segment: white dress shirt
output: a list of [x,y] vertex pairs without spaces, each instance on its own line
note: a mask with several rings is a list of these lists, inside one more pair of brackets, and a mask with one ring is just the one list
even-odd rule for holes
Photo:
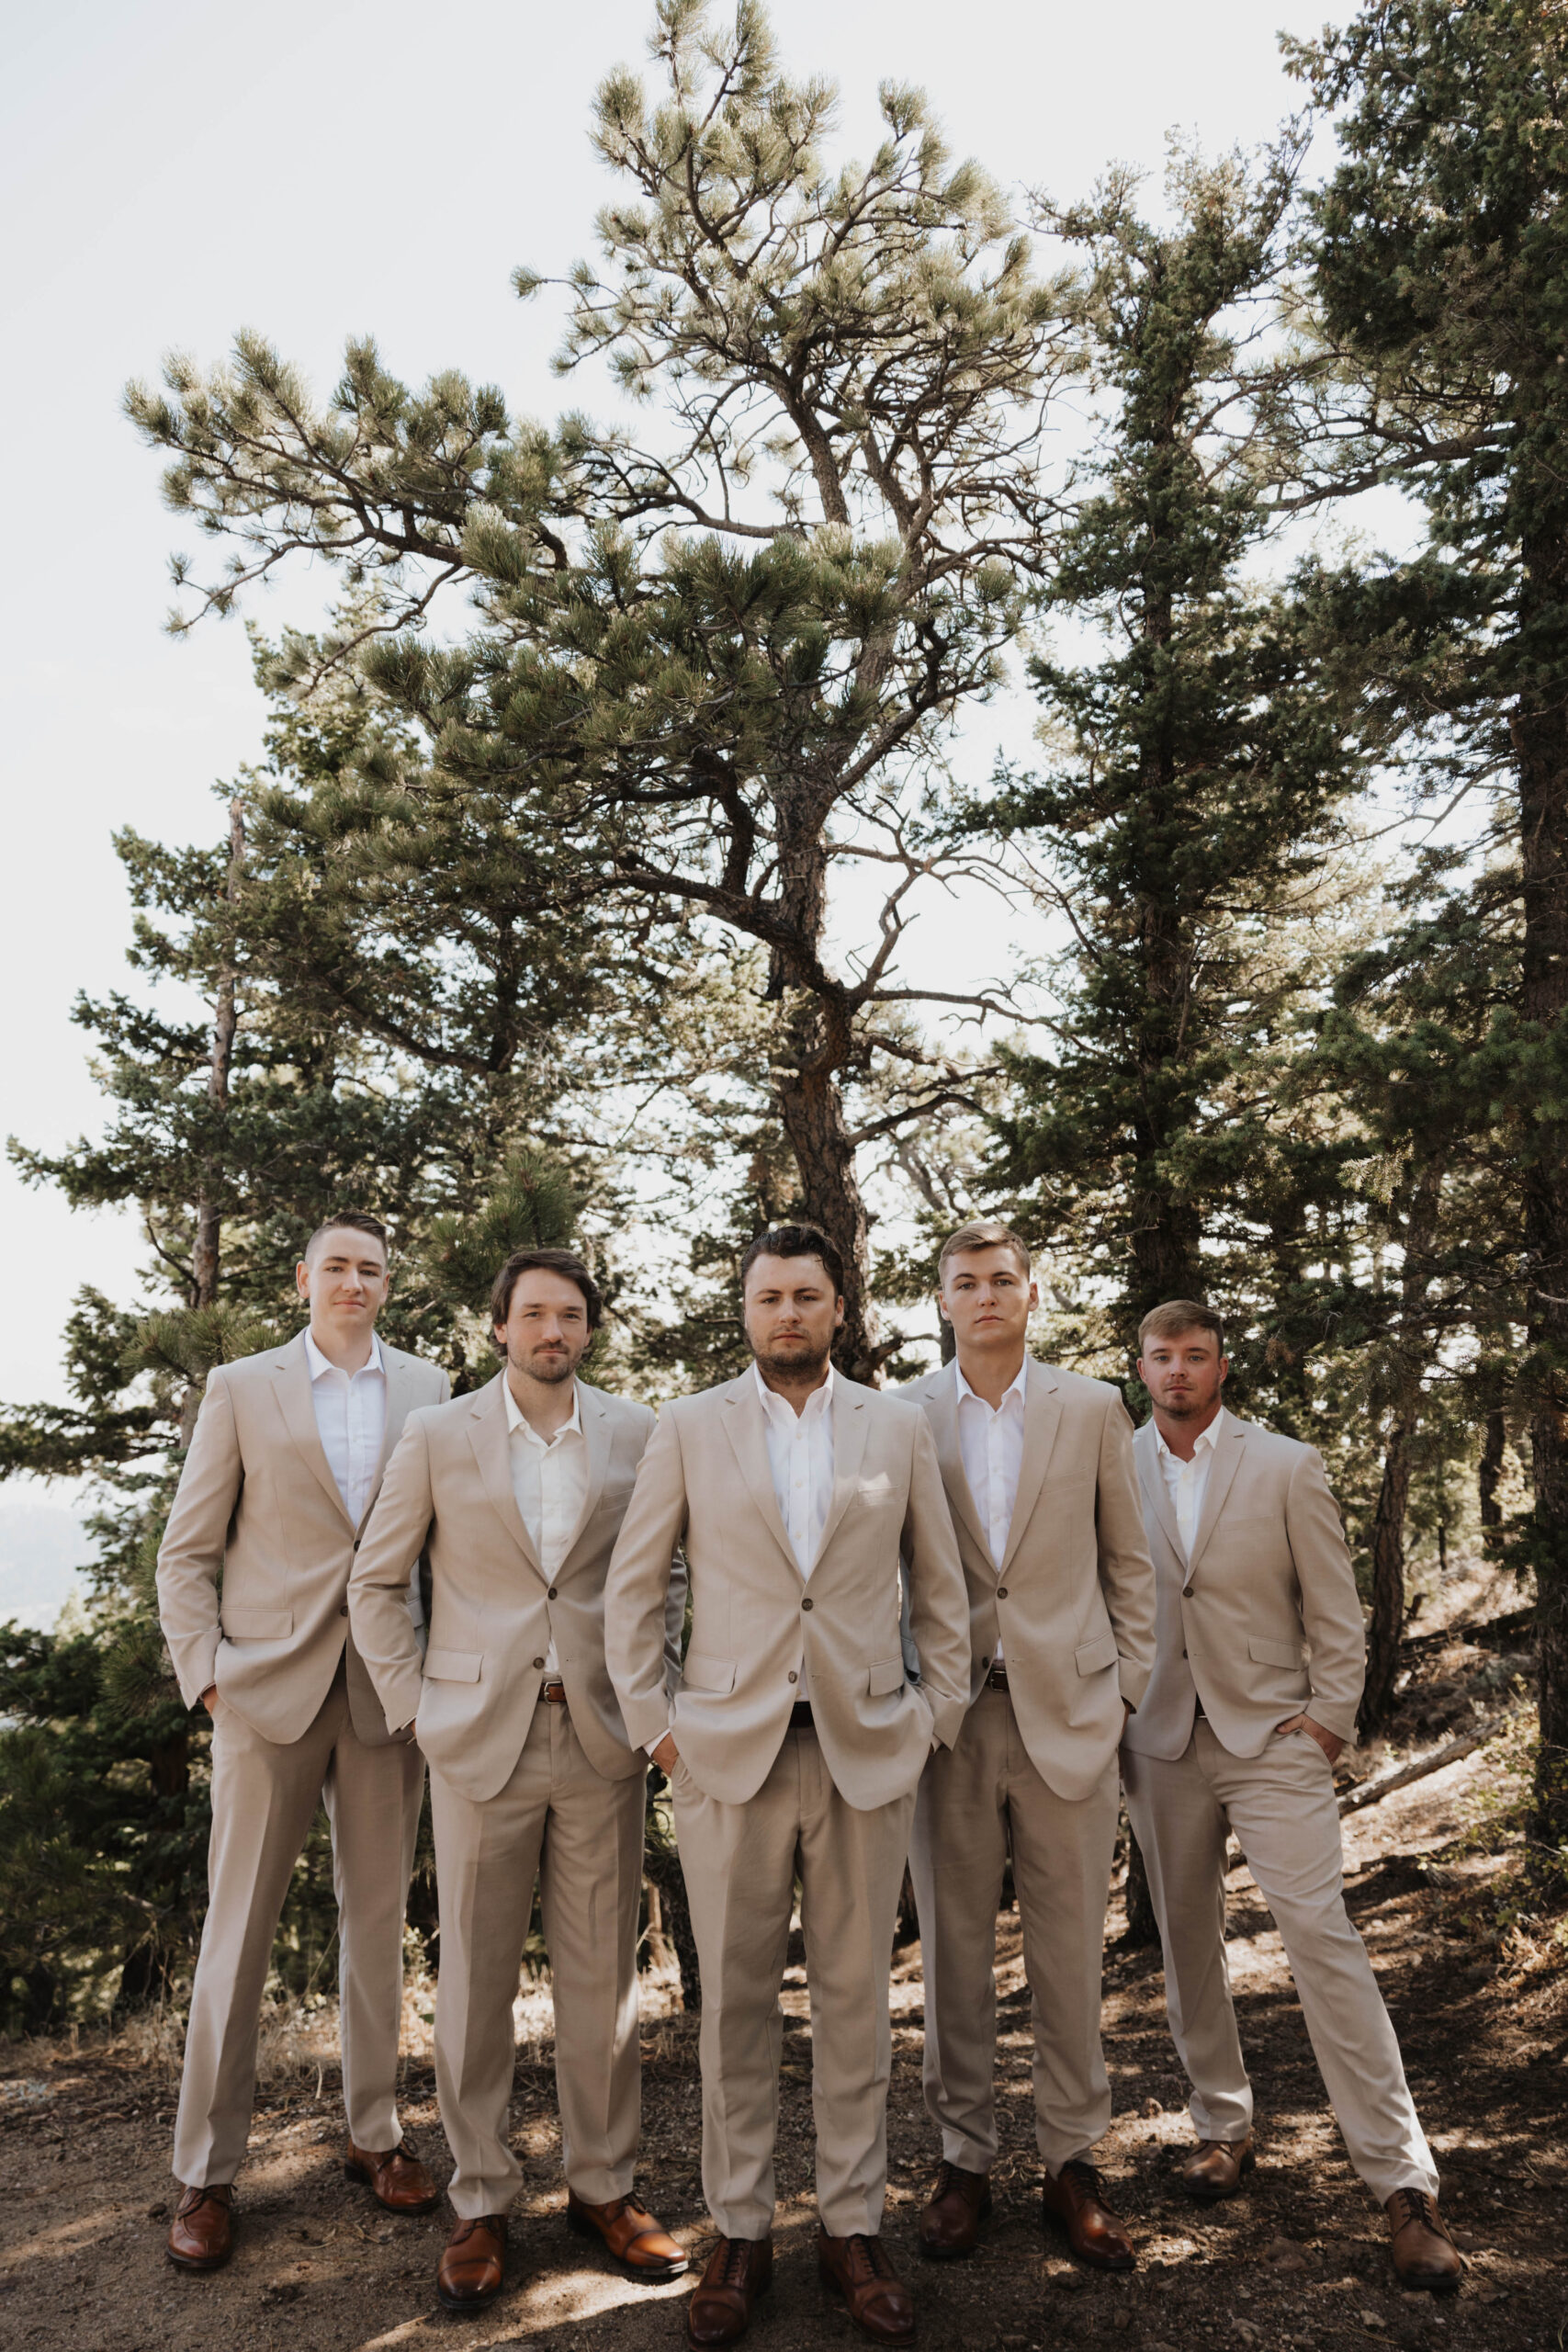
[[[1021,1467],[1028,1354],[996,1409],[972,1388],[955,1358],[953,1365],[958,1395],[958,1430],[961,1453],[966,1482],[986,1532],[994,1566],[1001,1567],[1013,1514]],[[999,1637],[994,1656],[999,1662],[1004,1655]]]
[[387,1378],[379,1340],[372,1334],[368,1362],[351,1375],[327,1359],[307,1327],[305,1337],[314,1414],[323,1451],[350,1521],[357,1530],[371,1501],[385,1438],[387,1417]]
[[1226,1418],[1224,1408],[1196,1439],[1191,1460],[1184,1460],[1171,1452],[1156,1426],[1156,1442],[1160,1464],[1175,1512],[1183,1550],[1189,1560],[1201,1515],[1210,1465]]
[[[589,1463],[581,1420],[580,1391],[573,1378],[571,1417],[547,1442],[535,1430],[518,1407],[508,1378],[502,1378],[502,1390],[508,1424],[511,1478],[518,1510],[547,1580],[551,1581],[564,1560],[588,1494]],[[558,1674],[558,1661],[553,1639],[547,1645],[545,1667],[547,1678]]]
[[823,1385],[813,1392],[798,1415],[788,1400],[767,1386],[754,1363],[753,1375],[763,1410],[768,1457],[776,1500],[802,1579],[810,1577],[830,1507],[834,1472],[834,1451],[831,1415],[834,1373],[830,1363]]

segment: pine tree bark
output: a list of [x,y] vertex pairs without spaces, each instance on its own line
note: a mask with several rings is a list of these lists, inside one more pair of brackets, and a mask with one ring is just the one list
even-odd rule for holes
[[1123,1811],[1123,1823],[1127,1844],[1127,1865],[1124,1890],[1125,1927],[1120,1943],[1126,1949],[1145,1949],[1159,1943],[1159,1934],[1144,1860],[1130,1822]]
[[[1568,1894],[1568,1122],[1542,1083],[1551,1107],[1534,1126],[1525,1176],[1523,1225],[1528,1273],[1527,1321],[1533,1392],[1530,1430],[1533,1497],[1529,1552],[1537,1580],[1540,1744],[1533,1800],[1532,1841],[1537,1880],[1557,1898]],[[1523,692],[1511,719],[1518,766],[1524,923],[1520,1011],[1528,1027],[1545,1039],[1568,1022],[1568,728],[1560,653],[1536,688]],[[1524,630],[1558,644],[1568,587],[1568,533],[1555,528],[1525,541]]]
[[1480,1523],[1482,1527],[1483,1544],[1488,1553],[1495,1553],[1502,1522],[1502,1509],[1497,1498],[1506,1437],[1505,1416],[1501,1408],[1494,1408],[1486,1418],[1477,1478]]
[[1357,1719],[1358,1736],[1365,1739],[1379,1731],[1392,1712],[1404,1613],[1404,1534],[1409,1491],[1411,1420],[1404,1413],[1396,1414],[1387,1442],[1373,1529],[1371,1618],[1368,1628],[1366,1677]]

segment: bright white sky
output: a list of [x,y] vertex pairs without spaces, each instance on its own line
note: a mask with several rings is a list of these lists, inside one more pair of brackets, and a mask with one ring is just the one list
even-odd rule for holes
[[[549,299],[522,307],[508,288],[517,262],[557,272],[584,249],[609,182],[585,136],[590,94],[612,63],[641,61],[651,0],[599,0],[573,8],[503,0],[276,0],[264,11],[173,0],[54,0],[51,7],[8,12],[0,40],[0,182],[5,187],[3,446],[10,450],[0,672],[7,783],[3,806],[3,1129],[50,1150],[96,1126],[100,1109],[71,1001],[136,983],[122,961],[130,922],[112,830],[185,841],[218,831],[211,787],[258,752],[260,714],[240,627],[214,625],[178,643],[163,635],[168,550],[193,540],[160,506],[156,465],[118,415],[119,387],[175,346],[217,360],[239,325],[258,327],[325,388],[347,333],[375,333],[390,367],[415,379],[446,364],[501,384],[516,408],[547,415],[565,401],[545,365],[558,334]],[[779,0],[774,12],[790,67],[839,78],[847,144],[867,151],[879,78],[918,81],[932,93],[957,151],[973,153],[999,178],[1076,197],[1113,157],[1161,170],[1167,130],[1177,126],[1212,149],[1258,142],[1300,99],[1280,70],[1275,28],[1307,33],[1353,12],[1339,0],[972,0],[957,12],[944,0]],[[8,1310],[0,1325],[0,1398],[61,1395],[58,1331],[80,1282],[130,1296],[139,1251],[133,1224],[117,1215],[73,1216],[51,1194],[27,1190],[0,1172]],[[274,629],[285,608],[273,599],[257,609]]]

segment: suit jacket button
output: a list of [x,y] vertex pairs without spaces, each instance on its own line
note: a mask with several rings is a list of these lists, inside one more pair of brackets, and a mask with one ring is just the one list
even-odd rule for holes
[[1004,1587],[999,1587],[997,1593],[997,1600],[1005,1600],[1008,1596],[1008,1589]]
[[534,1668],[537,1669],[543,1668],[545,1664],[545,1660],[543,1657],[536,1657],[533,1661]]
[[813,1608],[814,1604],[810,1597],[803,1598],[801,1605],[804,1611],[810,1611]]
[[558,1597],[558,1589],[553,1585],[547,1589],[547,1598],[552,1600]]
[[797,1673],[793,1670],[789,1672],[787,1679],[791,1685],[797,1683]]
[[1182,1590],[1182,1598],[1190,1598],[1193,1594],[1193,1588],[1190,1583],[1183,1586]]
[[339,1613],[341,1617],[347,1617],[349,1612],[347,1602],[340,1605]]

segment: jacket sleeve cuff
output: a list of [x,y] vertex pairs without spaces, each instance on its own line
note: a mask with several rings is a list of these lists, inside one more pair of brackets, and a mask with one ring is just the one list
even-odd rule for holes
[[1141,1667],[1123,1657],[1119,1660],[1119,1683],[1120,1694],[1123,1701],[1135,1711],[1145,1697],[1151,1677],[1151,1668]]
[[1356,1737],[1356,1710],[1320,1700],[1314,1693],[1306,1702],[1302,1712],[1309,1715],[1313,1721],[1348,1745],[1354,1745]]
[[200,1704],[206,1691],[216,1685],[216,1657],[220,1636],[215,1627],[209,1636],[203,1636],[195,1649],[194,1661],[175,1668],[182,1696],[187,1708],[194,1710]]
[[378,1694],[381,1701],[389,1734],[401,1731],[416,1717],[423,1693],[423,1679],[416,1664],[378,1679]]
[[949,1748],[954,1747],[962,1731],[967,1710],[965,1701],[940,1695],[929,1681],[923,1681],[919,1687],[931,1712],[933,1733],[936,1740]]
[[623,1717],[630,1744],[635,1747],[650,1748],[658,1744],[671,1727],[670,1701],[662,1688],[648,1697],[629,1703],[622,1702]]

